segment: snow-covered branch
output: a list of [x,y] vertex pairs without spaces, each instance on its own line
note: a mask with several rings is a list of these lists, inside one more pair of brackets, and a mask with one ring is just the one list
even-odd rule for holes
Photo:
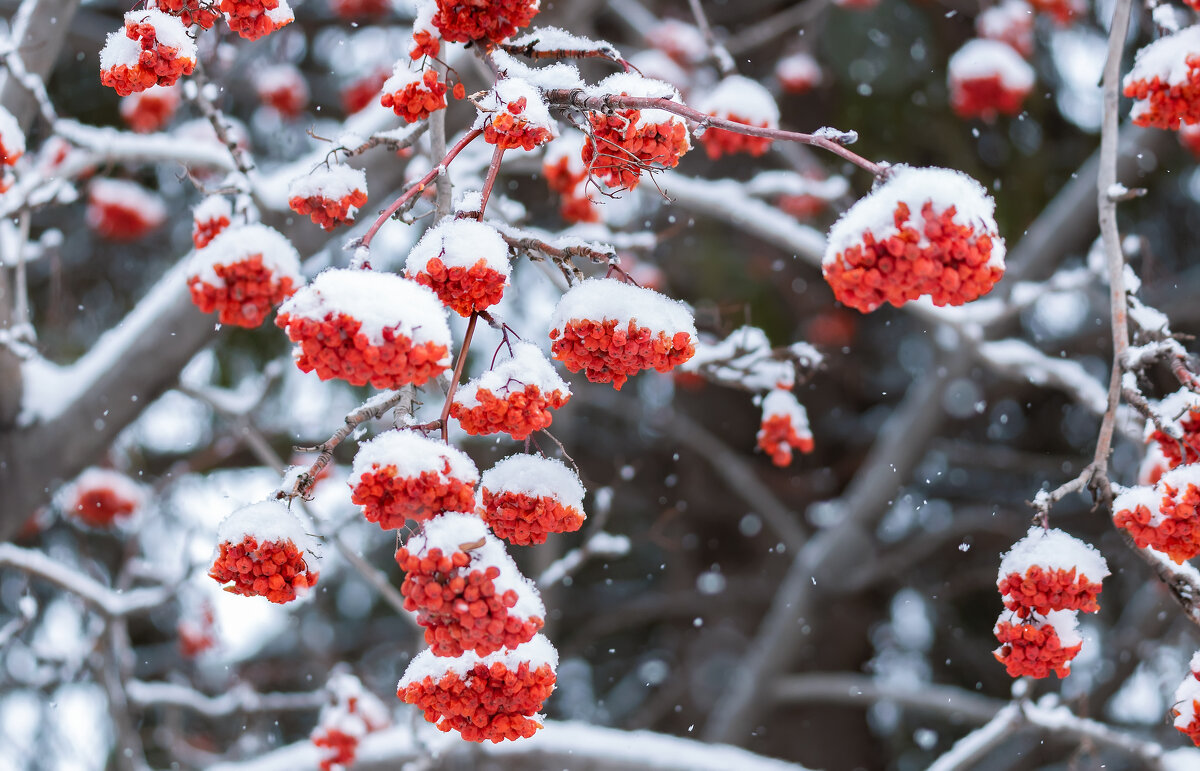
[[274,692],[260,693],[244,684],[239,684],[224,693],[214,696],[206,695],[186,686],[171,683],[131,680],[126,685],[126,693],[130,703],[140,708],[167,707],[183,708],[210,718],[218,718],[247,713],[270,713],[290,711],[307,711],[319,709],[330,698],[325,690],[318,690],[309,692],[287,693]]
[[176,596],[172,587],[140,588],[123,592],[104,586],[77,570],[54,560],[39,551],[21,548],[7,543],[0,543],[0,567],[8,567],[41,579],[79,597],[106,617],[113,618],[122,617],[155,609],[172,600]]

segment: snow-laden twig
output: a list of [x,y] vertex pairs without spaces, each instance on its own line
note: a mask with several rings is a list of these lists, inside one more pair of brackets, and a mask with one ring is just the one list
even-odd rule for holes
[[717,39],[699,0],[689,0],[689,6],[698,27],[704,36],[712,58],[722,76],[729,76],[737,73],[737,67],[729,51]]
[[826,704],[857,705],[867,708],[879,702],[890,702],[905,708],[937,714],[946,718],[974,723],[985,723],[991,719],[1008,703],[956,687],[928,683],[914,689],[910,684],[897,685],[878,678],[853,672],[823,672],[787,676],[777,681],[772,688],[773,699],[782,704]]
[[1082,405],[1098,415],[1103,415],[1107,407],[1106,389],[1099,383],[1076,361],[1050,357],[1023,341],[1013,338],[1004,340],[979,343],[978,350],[981,360],[995,372],[1010,378],[1026,380],[1034,385],[1056,387],[1069,394]]
[[1011,702],[1003,708],[987,723],[956,742],[951,749],[942,755],[929,767],[927,771],[956,771],[968,768],[1017,730],[1023,722],[1019,703]]
[[130,704],[144,709],[158,707],[171,707],[182,708],[210,718],[219,718],[248,713],[273,713],[289,711],[306,711],[319,709],[328,699],[328,694],[325,690],[291,693],[274,692],[260,693],[244,683],[237,684],[230,690],[215,696],[206,695],[187,686],[170,683],[132,680],[126,683],[126,693]]
[[0,542],[0,567],[12,568],[41,579],[79,597],[107,618],[117,618],[152,610],[172,600],[175,596],[175,590],[171,587],[140,588],[122,592],[106,587],[79,571],[52,559],[41,552]]
[[540,589],[546,589],[573,575],[593,557],[617,557],[626,555],[630,549],[630,541],[627,536],[610,534],[602,531],[590,536],[583,546],[571,550],[548,566],[537,579],[536,583]]

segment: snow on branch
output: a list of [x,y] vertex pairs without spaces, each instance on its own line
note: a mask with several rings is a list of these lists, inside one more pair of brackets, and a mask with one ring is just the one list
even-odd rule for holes
[[154,609],[174,599],[175,593],[172,587],[141,588],[123,592],[106,587],[75,569],[54,560],[40,552],[0,542],[0,567],[9,567],[42,579],[79,597],[108,618],[118,618]]
[[631,545],[628,536],[616,535],[601,531],[594,534],[580,547],[573,549],[547,567],[537,579],[538,587],[544,589],[562,581],[576,572],[591,558],[596,556],[611,557],[619,557],[628,554]]
[[142,708],[159,707],[177,707],[187,709],[210,718],[218,718],[247,713],[272,713],[284,711],[305,711],[319,709],[329,700],[328,693],[323,690],[293,693],[259,693],[243,683],[220,695],[208,696],[189,687],[171,683],[131,680],[126,685],[126,693],[130,703]]
[[978,348],[981,359],[996,372],[1011,378],[1028,380],[1032,384],[1040,386],[1054,386],[1066,392],[1087,408],[1097,414],[1104,414],[1107,407],[1107,391],[1078,362],[1050,357],[1025,342],[1012,338],[1004,340],[981,343]]

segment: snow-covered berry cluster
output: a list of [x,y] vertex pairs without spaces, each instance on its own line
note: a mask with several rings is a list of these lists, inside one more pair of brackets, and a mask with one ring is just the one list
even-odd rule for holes
[[994,218],[994,202],[983,187],[965,174],[947,169],[894,166],[885,181],[846,211],[831,229],[823,264],[824,275],[838,300],[865,313],[873,311],[886,302],[896,306],[928,294],[936,306],[964,304],[988,292],[1004,273],[1004,246]]
[[1033,69],[1014,48],[1004,42],[987,39],[972,39],[951,56],[948,65],[948,81],[951,105],[956,114],[964,118],[980,118],[992,122],[999,115],[1016,115],[1020,113],[1024,102],[1034,84],[1035,74]]
[[805,454],[812,453],[814,442],[805,408],[798,402],[791,390],[776,387],[762,399],[762,421],[757,437],[757,446],[770,456],[775,466],[786,467],[792,463],[793,448]]
[[181,98],[178,86],[159,86],[155,85],[145,90],[132,93],[121,99],[119,110],[122,120],[136,133],[149,133],[159,130],[169,122],[177,110]]
[[365,171],[337,163],[319,166],[310,173],[291,180],[288,191],[288,203],[290,208],[298,214],[307,215],[326,231],[331,231],[340,225],[353,222],[359,208],[367,203],[367,185]]
[[189,261],[188,282],[192,300],[203,313],[218,313],[219,323],[251,328],[259,327],[273,308],[292,295],[303,284],[298,253],[288,240],[276,230],[260,224],[224,228],[204,246],[193,253]]
[[413,431],[393,430],[384,433],[361,445],[355,457],[348,482],[351,488],[351,500],[361,507],[365,518],[386,530],[402,528],[407,520],[422,522],[445,511],[468,512],[475,508],[475,487],[480,476],[472,460],[459,450]]
[[62,493],[62,510],[86,525],[97,528],[107,528],[129,519],[144,505],[146,496],[141,486],[122,473],[110,469],[90,468],[82,472]]
[[542,718],[537,712],[555,688],[558,653],[545,637],[537,635],[528,642],[516,648],[481,657],[469,652],[457,658],[436,657],[429,649],[415,657],[398,686],[398,697],[423,710],[427,720],[443,731],[458,730],[465,740],[498,742],[530,737],[540,728]]
[[204,247],[231,224],[233,214],[232,205],[228,199],[220,195],[211,195],[202,200],[193,210],[193,225],[192,238],[194,246],[199,249]]
[[387,15],[391,7],[389,0],[329,0],[329,4],[332,11],[338,17],[346,20],[379,19]]
[[1060,679],[1069,673],[1070,662],[1081,649],[1082,641],[1076,630],[1079,612],[1092,613],[1100,610],[1097,600],[1102,580],[1110,575],[1106,561],[1094,547],[1062,531],[1035,526],[1002,557],[996,584],[1007,609],[1002,613],[994,631],[1001,645],[993,653],[1012,677],[1027,676],[1044,679],[1052,670]]
[[447,307],[464,317],[485,309],[499,302],[508,283],[511,270],[508,245],[497,229],[472,219],[449,219],[428,230],[408,254],[405,268],[407,277],[431,289]]
[[437,57],[440,51],[440,41],[439,34],[433,23],[433,18],[438,9],[434,0],[421,0],[416,6],[416,15],[412,25],[412,42],[409,52],[410,59],[415,61],[427,57]]
[[390,108],[407,123],[413,123],[428,117],[430,113],[446,108],[446,84],[438,80],[438,73],[432,69],[413,72],[405,61],[397,61],[392,75],[386,79],[382,85],[381,105]]
[[252,41],[257,40],[291,23],[294,19],[294,14],[286,0],[221,0],[220,9],[224,14],[230,29],[243,38]]
[[612,384],[619,390],[628,377],[646,369],[653,369],[664,373],[691,358],[695,351],[697,336],[692,314],[684,305],[652,290],[606,278],[585,280],[566,292],[556,307],[551,320],[552,355],[573,372],[583,371],[589,381]]
[[456,419],[467,433],[474,435],[508,434],[515,440],[522,441],[531,434],[549,427],[553,419],[550,410],[562,407],[570,399],[571,393],[568,386],[558,375],[551,364],[534,344],[517,341],[511,345],[513,355],[456,390],[449,414]]
[[479,513],[497,537],[516,545],[543,544],[550,533],[576,532],[585,520],[583,502],[585,491],[577,475],[558,460],[538,455],[515,455],[504,459],[483,474],[480,482],[482,506]]
[[485,141],[505,149],[518,149],[531,150],[552,140],[557,134],[554,122],[538,89],[526,81],[518,78],[502,78],[496,85],[478,104],[480,112],[478,121],[483,127]]
[[351,768],[355,760],[359,741],[369,733],[382,729],[391,722],[386,708],[378,698],[364,688],[358,678],[346,671],[335,671],[327,682],[326,687],[333,700],[323,706],[311,735],[313,745],[325,751],[319,764],[322,771],[340,771]]
[[476,42],[485,45],[498,44],[515,33],[517,29],[528,26],[539,9],[539,0],[436,0],[437,7],[432,22],[445,41],[464,43]]
[[1146,427],[1146,442],[1157,447],[1168,469],[1200,461],[1200,396],[1184,387],[1155,404],[1156,413],[1162,417],[1162,426],[1166,432],[1148,420]]
[[275,323],[286,330],[290,339],[298,345],[294,355],[298,367],[305,372],[315,371],[322,380],[337,378],[355,385],[371,384],[378,388],[394,388],[411,383],[419,386],[442,373],[450,364],[451,337],[443,306],[431,290],[394,274],[344,269],[325,270],[281,306]]
[[184,618],[177,624],[177,631],[180,653],[186,658],[194,658],[216,646],[216,625],[214,608],[210,602],[204,601],[197,614],[197,618]]
[[248,506],[232,513],[220,524],[217,535],[218,552],[208,576],[225,586],[225,591],[246,596],[261,596],[274,603],[287,603],[302,595],[318,581],[318,573],[309,570],[304,555],[311,550],[310,540],[298,521],[282,502],[270,500]]
[[[674,168],[691,146],[687,126],[683,119],[671,113],[656,109],[617,109],[611,114],[589,113],[590,134],[581,154],[583,162],[591,175],[604,181],[610,186],[632,188],[637,185],[644,169]],[[668,84],[627,73],[617,73],[606,78],[596,86],[596,93],[668,99],[680,102],[678,92]]]
[[[769,91],[755,80],[739,75],[732,75],[726,77],[696,105],[698,109],[715,117],[760,128],[776,129],[779,125],[779,109]],[[771,142],[770,138],[752,136],[716,128],[709,128],[699,137],[709,158],[715,159],[724,154],[747,153],[753,156],[761,156],[769,149]]]
[[307,106],[310,95],[306,80],[299,70],[292,64],[281,64],[268,67],[257,74],[254,82],[256,93],[261,101],[287,119],[294,119],[300,116]]
[[1034,47],[1034,9],[1024,0],[1003,0],[1003,2],[983,9],[975,19],[976,34],[981,38],[1003,42],[1007,44],[1023,57],[1027,59],[1032,55]]
[[203,29],[211,29],[220,15],[216,2],[209,0],[149,0],[146,8],[156,8],[178,18],[185,27],[198,26]]
[[784,91],[793,94],[801,94],[806,93],[822,83],[823,77],[822,69],[816,59],[810,54],[801,51],[787,55],[779,59],[775,67],[775,75]]
[[125,13],[123,29],[110,33],[100,54],[102,83],[115,89],[121,97],[156,86],[171,86],[182,76],[192,74],[196,63],[197,50],[194,42],[179,19],[158,10],[148,9]]
[[1165,472],[1153,486],[1138,486],[1126,490],[1116,497],[1113,503],[1113,523],[1129,532],[1138,546],[1142,548],[1148,547],[1165,554],[1179,564],[1200,554],[1200,464],[1193,464],[1178,467]]
[[1200,746],[1200,650],[1192,656],[1189,666],[1189,673],[1174,692],[1174,703],[1171,709],[1174,727],[1189,738],[1195,745]]
[[158,195],[131,181],[101,178],[92,181],[88,189],[88,202],[85,216],[88,226],[101,237],[112,241],[125,242],[137,240],[164,223],[167,215],[166,206]]
[[405,608],[415,613],[434,656],[457,657],[468,651],[483,656],[528,642],[544,626],[545,609],[534,585],[522,575],[502,544],[479,517],[473,514],[445,512],[425,522],[420,532],[412,537],[396,552],[396,561],[406,574],[400,591],[405,596]]
[[566,222],[599,222],[601,218],[600,208],[590,198],[587,193],[588,172],[582,158],[584,139],[578,132],[571,132],[548,144],[544,155],[542,171],[550,190],[561,195],[560,214]]
[[1123,94],[1135,101],[1131,111],[1131,118],[1136,125],[1166,129],[1178,129],[1181,124],[1191,125],[1200,122],[1200,25],[1195,25],[1156,40],[1138,51],[1134,65],[1123,81]]

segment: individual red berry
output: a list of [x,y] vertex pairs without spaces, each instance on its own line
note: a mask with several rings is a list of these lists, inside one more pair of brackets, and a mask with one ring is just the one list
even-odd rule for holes
[[274,603],[283,604],[294,600],[316,584],[319,574],[308,570],[304,555],[309,549],[309,538],[294,515],[280,501],[270,500],[242,508],[225,519],[218,529],[218,554],[208,576],[225,585],[225,591],[245,596],[261,596]]
[[288,240],[277,231],[260,224],[226,228],[204,247],[194,252],[189,263],[189,287],[193,302],[205,313],[218,312],[220,323],[250,328],[259,327],[273,308],[293,294],[303,284],[298,253]]
[[430,113],[446,108],[446,84],[439,81],[437,72],[431,68],[417,72],[410,71],[403,61],[398,61],[393,73],[382,85],[383,92],[380,102],[382,106],[392,108],[395,113],[408,123],[413,123],[428,117]]
[[479,477],[473,462],[463,453],[437,440],[425,437],[414,431],[397,430],[386,432],[361,445],[356,455],[348,482],[352,490],[351,501],[361,507],[365,518],[386,530],[404,527],[406,520],[421,522],[445,511],[472,511],[474,507],[475,487]]
[[995,205],[982,186],[964,174],[942,168],[894,167],[885,181],[844,213],[831,230],[823,263],[824,275],[838,300],[867,314],[886,302],[898,306],[928,294],[935,305],[960,305],[986,294],[1004,273],[1004,242],[999,236],[993,214]]
[[1125,77],[1123,83],[1123,94],[1135,101],[1130,114],[1135,125],[1166,129],[1178,129],[1181,124],[1193,125],[1200,121],[1200,25],[1193,25],[1173,34],[1158,39],[1138,51],[1133,68]]
[[130,181],[101,178],[93,180],[89,186],[86,220],[90,228],[103,238],[119,242],[133,241],[141,238],[166,221],[166,207],[156,194]]
[[1105,558],[1092,546],[1060,530],[1035,526],[1002,557],[996,584],[1007,608],[1023,618],[1034,612],[1044,616],[1052,611],[1070,610],[1091,613],[1099,611],[1097,596],[1101,590],[1101,581],[1110,574]]
[[515,545],[543,544],[550,533],[565,533],[579,530],[585,518],[583,506],[584,489],[577,476],[560,461],[538,455],[515,455],[504,459],[483,474],[480,482],[482,502],[480,515],[497,536]]
[[110,34],[100,54],[102,84],[113,87],[121,97],[155,86],[171,86],[182,76],[191,74],[195,66],[197,53],[194,42],[179,19],[157,10],[149,9],[125,13],[123,29]]
[[[779,111],[774,99],[766,88],[754,80],[738,75],[731,75],[726,77],[710,92],[697,103],[697,108],[715,117],[760,128],[779,128]],[[761,156],[769,149],[771,140],[713,127],[708,129],[699,137],[710,159],[715,159],[724,154],[747,153],[753,156]]]
[[508,244],[495,228],[472,219],[449,219],[429,229],[411,251],[406,262],[406,277],[431,288],[445,305],[463,317],[485,309],[500,301],[511,272]]
[[629,376],[650,368],[664,373],[690,359],[695,352],[697,337],[691,313],[685,306],[652,290],[627,284],[613,279],[590,279],[578,284],[564,294],[553,314],[551,324],[552,355],[573,372],[583,371],[590,382],[611,383],[619,390]]
[[983,9],[975,20],[976,33],[981,38],[1000,41],[1009,45],[1023,57],[1027,59],[1032,55],[1034,46],[1034,9],[1024,0],[1003,0],[1002,3]]
[[[617,109],[612,114],[588,113],[591,134],[581,153],[582,160],[589,173],[613,187],[634,188],[638,183],[643,171],[675,167],[691,146],[686,124],[681,118],[665,111]],[[627,73],[617,73],[603,80],[597,87],[597,91],[607,94],[665,98],[679,102],[678,93],[668,84]]]
[[1179,564],[1200,554],[1200,465],[1186,465],[1170,470],[1163,474],[1154,487],[1141,486],[1128,489],[1116,497],[1113,503],[1113,520],[1116,525],[1128,531],[1140,548],[1148,547],[1165,554]]
[[761,426],[757,436],[758,447],[770,456],[774,465],[786,468],[792,461],[792,450],[796,449],[805,454],[811,453],[814,447],[814,441],[810,430],[806,411],[790,390],[776,388],[764,397],[762,404],[763,414]]
[[62,493],[62,508],[67,514],[76,518],[81,522],[94,528],[109,528],[132,517],[145,504],[146,494],[140,486],[127,476],[111,469],[89,468],[80,474]]
[[405,576],[401,589],[407,610],[416,613],[418,623],[426,629],[425,638],[435,656],[459,657],[466,651],[482,656],[528,642],[544,624],[545,610],[534,584],[522,575],[500,541],[490,533],[482,520],[473,514],[446,512],[424,522],[421,531],[396,552],[396,559]]
[[289,207],[298,214],[310,216],[313,222],[319,225],[326,231],[331,231],[339,225],[353,222],[359,208],[367,203],[367,183],[364,171],[343,164],[321,165],[309,173],[292,180],[289,186]]
[[948,82],[951,105],[956,114],[963,118],[981,118],[990,122],[1000,115],[1017,115],[1022,111],[1024,102],[1034,84],[1034,70],[1011,46],[999,41],[984,39],[972,39],[950,57],[948,68]]
[[1052,671],[1060,680],[1069,674],[1071,660],[1078,654],[1082,646],[1082,638],[1078,632],[1075,611],[1054,611],[1044,616],[1034,614],[1023,620],[1016,619],[1006,620],[1007,612],[1002,614],[993,632],[1001,644],[994,652],[995,658],[1004,664],[1010,677],[1028,676],[1038,679],[1048,677]]
[[458,389],[450,408],[450,416],[458,420],[465,431],[471,435],[509,434],[514,440],[523,441],[532,433],[548,428],[552,421],[551,409],[558,409],[570,399],[570,390],[538,348],[530,343],[519,342],[511,344],[512,356]]
[[476,42],[486,46],[500,43],[515,33],[519,28],[528,26],[539,9],[539,0],[437,0],[437,10],[431,21],[445,41],[464,43]]
[[442,305],[430,289],[390,273],[344,269],[324,271],[280,307],[276,322],[298,346],[295,352],[296,365],[304,372],[316,371],[321,380],[339,378],[357,386],[369,383],[378,388],[396,388],[409,383],[420,386],[442,373],[450,364],[451,337]]

